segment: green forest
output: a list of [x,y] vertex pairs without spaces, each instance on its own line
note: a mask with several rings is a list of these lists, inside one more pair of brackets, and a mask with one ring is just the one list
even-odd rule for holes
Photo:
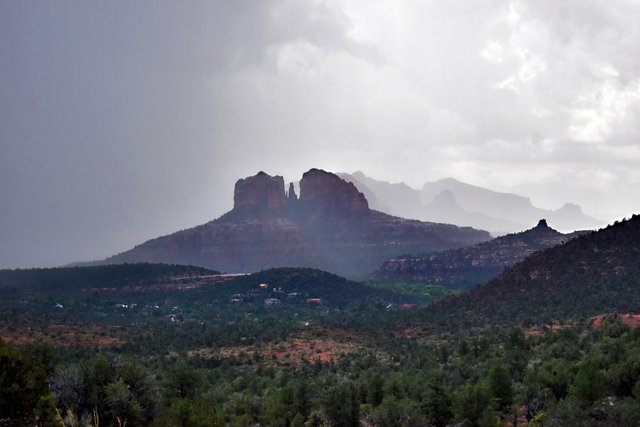
[[[584,324],[544,330],[534,334],[515,328],[509,331],[490,331],[474,336],[462,333],[416,338],[392,335],[385,321],[396,322],[397,313],[375,312],[377,331],[359,326],[372,316],[368,306],[334,314],[330,322],[321,315],[306,317],[319,323],[314,333],[342,335],[332,339],[337,351],[327,360],[265,351],[272,345],[285,351],[288,343],[301,335],[294,325],[294,313],[283,311],[265,321],[275,323],[272,327],[254,328],[255,318],[228,320],[230,328],[215,328],[213,319],[199,326],[157,325],[152,338],[137,339],[119,348],[101,349],[57,348],[39,341],[21,346],[1,344],[0,409],[3,425],[102,426],[250,426],[356,426],[362,424],[380,426],[444,426],[456,423],[473,426],[521,425],[550,426],[585,425],[636,425],[640,420],[640,330],[627,328],[616,315],[607,317],[599,327]],[[235,353],[220,352],[222,346],[240,347]],[[195,353],[186,350],[200,347],[212,351]],[[248,334],[254,344],[245,345]]]
[[[253,275],[186,288],[154,286],[169,280],[165,274],[148,281],[145,290],[119,288],[115,291],[62,292],[7,291],[2,303],[0,327],[7,342],[1,343],[0,425],[83,426],[444,426],[448,425],[499,426],[635,425],[640,422],[640,329],[631,329],[614,313],[595,321],[585,317],[548,324],[526,322],[516,324],[508,319],[471,328],[426,322],[431,314],[429,303],[457,291],[426,284],[356,283],[313,269],[274,269]],[[184,283],[199,282],[194,274]],[[276,299],[281,302],[269,306],[265,301]]]
[[469,291],[429,283],[369,281],[355,282],[323,271],[300,268],[276,268],[248,275],[227,275],[193,267],[144,264],[0,271],[0,426],[405,426],[635,426],[640,424],[640,311],[638,300],[640,238],[640,216],[530,256],[494,280]]

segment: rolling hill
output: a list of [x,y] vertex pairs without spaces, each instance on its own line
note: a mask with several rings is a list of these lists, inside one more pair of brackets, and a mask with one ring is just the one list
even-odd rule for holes
[[108,265],[77,267],[47,268],[0,270],[0,293],[9,289],[25,291],[52,292],[74,292],[82,288],[105,287],[143,286],[160,282],[169,278],[186,278],[197,276],[219,274],[219,272],[199,267],[180,265],[140,263],[130,264]]
[[[376,289],[321,270],[306,268],[274,268],[235,278],[225,282],[223,286],[211,286],[199,288],[191,292],[190,299],[206,300],[212,298],[229,298],[235,294],[239,299],[255,301],[261,303],[268,298],[274,298],[284,303],[290,302],[297,303],[304,302],[311,299],[311,304],[319,304],[332,307],[343,307],[353,303],[376,302],[405,302],[409,298],[383,289]],[[415,303],[416,298],[410,300]]]
[[471,287],[487,281],[499,275],[505,268],[516,264],[535,252],[557,245],[586,232],[576,232],[568,234],[561,233],[548,226],[545,219],[539,221],[538,226],[522,232],[499,237],[493,240],[466,247],[429,255],[406,256],[393,258],[384,262],[374,274],[375,279],[420,281],[459,288]]
[[490,324],[519,325],[523,323],[548,323],[552,321],[565,322],[572,319],[588,317],[610,312],[627,313],[640,313],[640,219],[640,215],[635,215],[630,219],[615,223],[596,232],[591,232],[544,251],[535,253],[488,283],[461,295],[438,302],[424,312],[423,320],[449,326],[480,326]]

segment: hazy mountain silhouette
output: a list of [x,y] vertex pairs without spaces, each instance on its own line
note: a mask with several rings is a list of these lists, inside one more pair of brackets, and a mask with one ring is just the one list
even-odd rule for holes
[[414,189],[403,183],[394,184],[373,179],[359,171],[352,174],[342,173],[342,177],[354,183],[359,190],[366,194],[370,194],[371,207],[401,217],[466,226],[488,230],[495,235],[499,235],[526,230],[528,224],[534,223],[541,218],[545,218],[559,230],[566,231],[597,228],[606,225],[603,221],[585,215],[578,205],[568,203],[556,211],[534,207],[529,198],[514,194],[499,192],[461,182],[451,178],[425,183],[421,190]]
[[[582,229],[592,229],[605,225],[603,221],[588,216],[583,213],[578,205],[568,203],[558,210],[550,210],[534,207],[529,198],[509,193],[498,192],[461,182],[451,178],[447,178],[438,181],[425,183],[420,193],[422,202],[429,202],[433,200],[443,191],[449,191],[454,195],[457,202],[461,208],[468,211],[485,215],[505,221],[506,231],[514,231],[510,226],[509,222],[523,224],[533,223],[541,218],[545,218],[560,230],[570,231]],[[499,231],[492,227],[491,231]]]
[[489,230],[496,234],[503,234],[503,230],[520,230],[526,228],[523,224],[516,222],[498,218],[485,214],[466,210],[459,205],[453,192],[447,189],[436,194],[433,199],[423,205],[423,217],[432,221],[455,224],[467,224],[472,227]]
[[366,198],[353,184],[340,179],[337,175],[313,168],[304,174],[299,186],[301,195],[298,199],[293,184],[286,193],[282,176],[271,176],[263,172],[237,182],[235,188],[233,210],[209,223],[148,241],[130,250],[106,259],[103,263],[158,262],[195,265],[228,272],[253,272],[272,267],[313,267],[351,277],[366,277],[385,259],[403,253],[433,252],[467,245],[491,239],[489,233],[471,228],[402,219],[370,209]]
[[[363,172],[358,171],[351,174],[343,173],[337,174],[346,180],[353,182],[360,191],[363,192],[369,201],[371,208],[377,210],[396,216],[407,218],[420,219],[424,217],[424,207],[420,197],[420,193],[416,190],[403,183],[390,183],[383,181],[379,181],[366,176]],[[451,223],[448,220],[444,223]],[[435,220],[433,222],[443,222]]]

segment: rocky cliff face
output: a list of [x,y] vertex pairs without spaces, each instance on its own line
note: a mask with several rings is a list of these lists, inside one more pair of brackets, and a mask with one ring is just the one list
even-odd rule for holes
[[421,281],[458,287],[471,287],[491,279],[499,275],[505,268],[516,264],[535,252],[563,243],[583,233],[563,234],[549,227],[545,219],[541,219],[536,227],[523,232],[508,235],[486,242],[467,247],[430,255],[412,256],[389,259],[382,264],[375,274],[378,278]]
[[285,195],[283,178],[261,172],[254,176],[240,180],[235,184],[234,209],[218,219],[203,225],[148,241],[126,252],[107,259],[103,263],[142,262],[160,262],[197,265],[228,272],[250,272],[272,267],[315,267],[350,277],[366,277],[385,259],[403,253],[432,252],[476,243],[491,238],[487,232],[449,225],[406,220],[370,210],[366,198],[350,183],[331,173],[316,168],[305,173],[300,183],[300,198],[296,197],[293,187]]
[[294,184],[292,183],[289,184],[289,189],[287,195],[287,199],[290,201],[294,201],[298,200],[295,190]]
[[300,201],[305,205],[309,207],[312,215],[317,216],[321,215],[328,216],[335,216],[347,218],[357,216],[369,215],[369,207],[365,196],[359,192],[353,183],[345,181],[334,174],[318,169],[312,169],[304,174],[300,183]]
[[271,176],[261,171],[257,175],[243,179],[238,180],[235,185],[234,194],[234,210],[238,212],[246,212],[256,214],[265,212],[276,213],[281,213],[285,202],[284,179],[280,176]]

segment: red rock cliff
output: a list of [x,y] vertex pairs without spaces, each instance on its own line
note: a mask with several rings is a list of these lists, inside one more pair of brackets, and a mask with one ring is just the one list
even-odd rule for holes
[[237,181],[234,196],[234,209],[221,217],[202,225],[150,240],[130,250],[109,258],[105,263],[140,262],[160,262],[199,265],[227,272],[251,272],[273,267],[286,266],[319,268],[351,277],[365,278],[384,260],[403,253],[427,253],[461,246],[489,239],[489,233],[449,225],[407,220],[369,210],[367,201],[352,183],[344,181],[334,174],[317,169],[313,169],[305,173],[300,183],[300,198],[296,200],[294,188],[290,185],[289,198],[285,197],[283,178],[261,172],[254,176]]
[[369,208],[368,203],[364,195],[358,191],[354,184],[343,180],[336,175],[319,169],[312,169],[303,174],[300,184],[300,201],[321,210],[325,213],[344,216],[365,215],[369,213]]
[[285,202],[284,180],[282,176],[271,176],[262,171],[254,176],[238,180],[235,185],[234,196],[234,211],[269,212],[280,213]]

